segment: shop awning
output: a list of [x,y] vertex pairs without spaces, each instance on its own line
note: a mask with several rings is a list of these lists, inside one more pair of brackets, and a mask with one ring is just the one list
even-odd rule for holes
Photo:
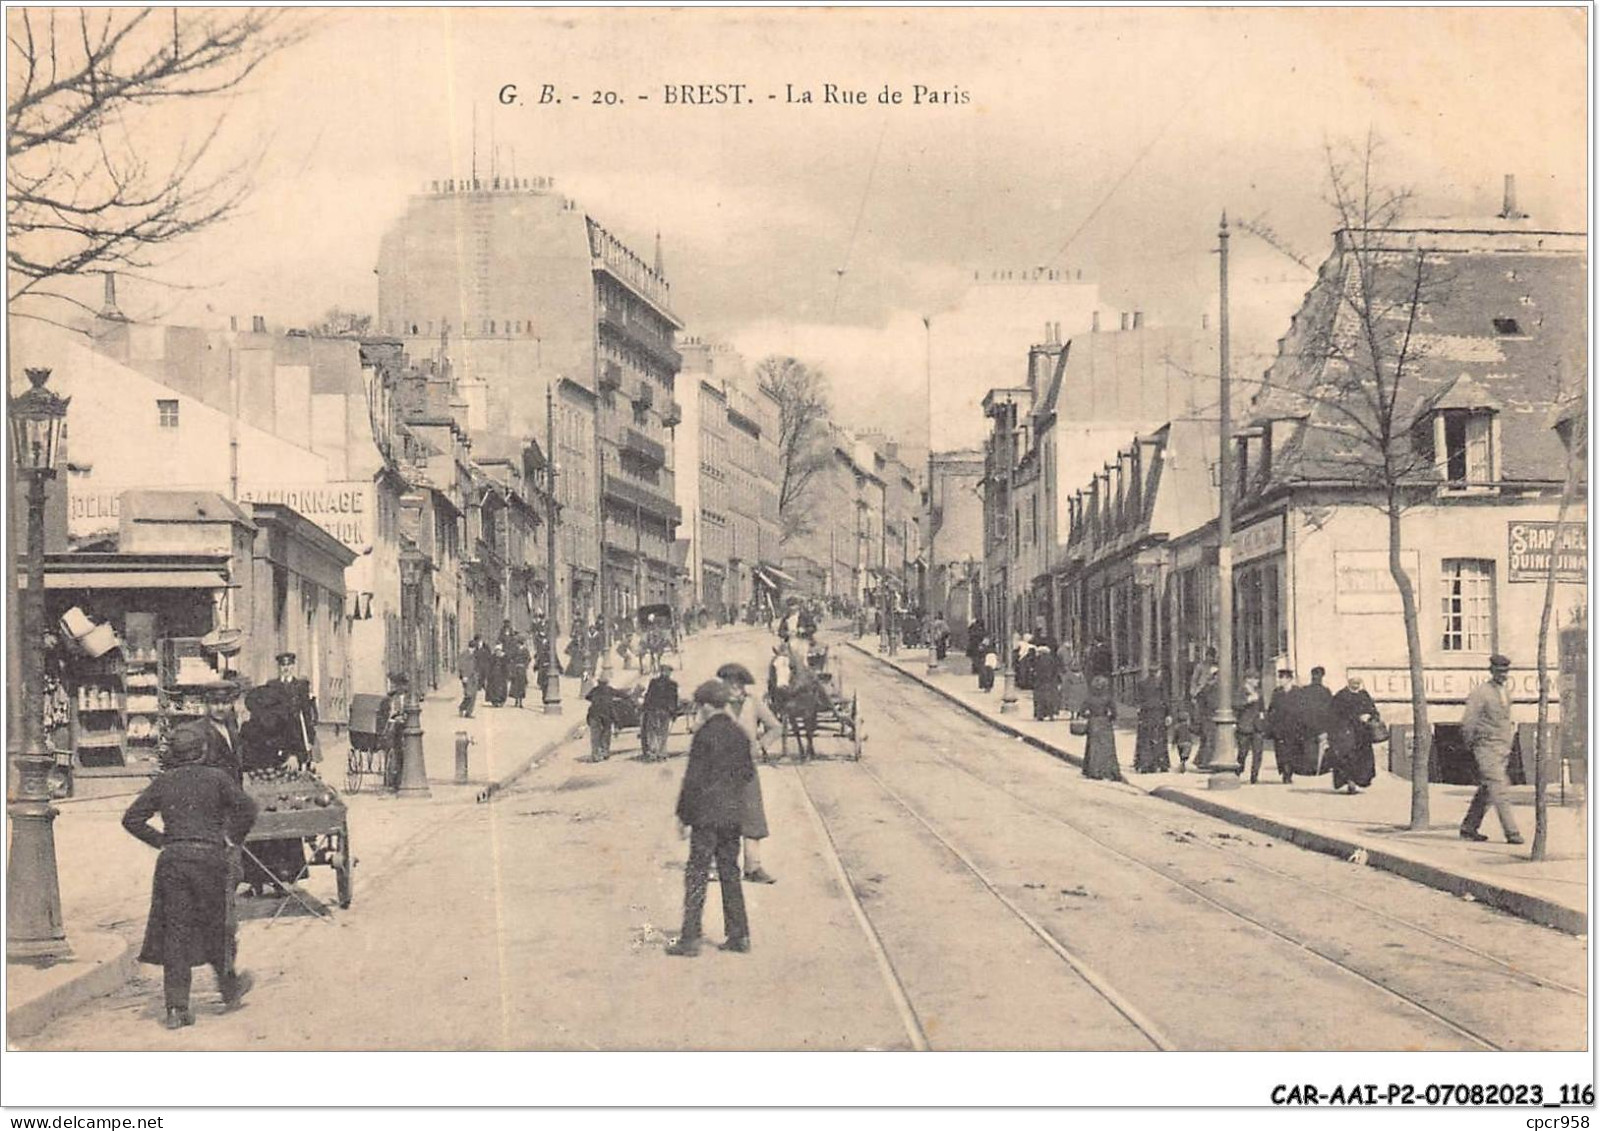
[[793,586],[797,584],[794,578],[782,570],[769,565],[762,565],[754,568],[752,572],[759,579],[769,588],[776,590],[785,585]]
[[[210,571],[157,571],[120,570],[84,572],[65,571],[46,573],[45,590],[102,589],[220,589],[228,587],[228,583],[222,574]],[[19,588],[27,589],[27,578],[25,573],[17,575]]]

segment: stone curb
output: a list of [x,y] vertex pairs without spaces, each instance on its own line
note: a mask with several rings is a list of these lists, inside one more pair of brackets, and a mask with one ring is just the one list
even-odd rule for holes
[[1457,896],[1470,896],[1476,902],[1573,935],[1587,935],[1587,914],[1547,899],[1370,846],[1291,825],[1274,818],[1234,809],[1183,790],[1159,787],[1149,794],[1312,851],[1350,860],[1363,853],[1366,865]]
[[138,947],[135,942],[111,931],[92,931],[72,936],[77,957],[72,964],[63,964],[63,972],[71,965],[87,962],[94,963],[50,987],[35,998],[8,1010],[6,1016],[8,1045],[15,1047],[16,1042],[36,1035],[57,1019],[93,1000],[115,991],[133,978],[136,972]]
[[[1310,850],[1348,860],[1361,854],[1367,866],[1458,896],[1469,896],[1477,902],[1518,917],[1574,935],[1587,935],[1587,913],[1569,908],[1551,900],[1352,841],[1320,833],[1277,819],[1227,806],[1184,790],[1163,786],[1150,791],[1148,795]],[[849,647],[915,682],[994,727],[1075,766],[1082,766],[1082,758],[1011,726],[885,658],[847,640]]]

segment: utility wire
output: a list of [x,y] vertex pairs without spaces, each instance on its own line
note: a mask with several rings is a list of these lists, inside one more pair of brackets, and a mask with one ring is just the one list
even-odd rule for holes
[[836,281],[830,321],[836,316],[838,303],[844,277],[848,269],[856,240],[864,214],[888,125],[888,118],[885,116],[875,148],[872,160],[847,246],[843,265],[836,269]]
[[1110,188],[1047,263],[1053,264],[1060,261],[1069,248],[1094,220],[1120,189],[1155,146],[1193,103],[1193,92],[1206,84],[1222,59],[1218,57],[1196,83],[1192,85],[1160,128],[1138,153]]

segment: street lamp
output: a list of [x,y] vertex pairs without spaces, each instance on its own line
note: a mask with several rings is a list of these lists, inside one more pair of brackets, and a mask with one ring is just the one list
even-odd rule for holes
[[545,643],[541,673],[543,706],[545,715],[560,715],[562,711],[559,665],[556,656],[557,622],[557,544],[559,513],[556,490],[559,469],[556,463],[554,409],[554,385],[547,382],[547,449],[546,453],[547,573],[545,592]]
[[[928,534],[926,552],[926,568],[923,598],[928,650],[926,673],[931,675],[940,671],[933,626],[935,622],[935,596],[938,591],[935,567],[936,525],[933,443],[933,388],[931,364],[931,314],[922,318],[925,329],[925,373],[928,406],[927,441]],[[944,612],[941,601],[940,614]]]
[[36,367],[25,371],[32,388],[10,400],[12,449],[18,473],[28,480],[28,585],[22,608],[21,664],[23,684],[24,750],[16,759],[19,784],[15,800],[7,806],[13,827],[8,865],[7,938],[8,960],[48,964],[73,957],[62,918],[53,822],[59,811],[50,805],[49,774],[55,762],[44,738],[44,637],[45,633],[44,536],[45,482],[55,477],[59,443],[70,398],[61,398],[45,387],[52,370]]
[[402,734],[402,761],[397,792],[400,796],[427,797],[431,795],[427,777],[421,721],[421,674],[416,633],[421,622],[421,588],[427,563],[426,556],[409,548],[402,551],[400,561],[402,585],[412,612],[410,633],[406,636],[409,685],[405,692],[404,724]]
[[1233,481],[1230,386],[1228,261],[1229,231],[1225,211],[1219,227],[1220,285],[1219,350],[1219,421],[1220,465],[1218,542],[1218,652],[1217,703],[1214,717],[1215,735],[1208,787],[1214,789],[1239,788],[1233,692],[1233,582],[1232,553]]

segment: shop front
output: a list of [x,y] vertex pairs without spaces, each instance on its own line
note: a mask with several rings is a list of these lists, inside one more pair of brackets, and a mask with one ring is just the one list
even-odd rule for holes
[[[162,687],[171,687],[203,666],[207,677],[218,678],[223,660],[201,646],[223,623],[232,592],[228,554],[134,553],[72,553],[47,556],[45,567],[46,623],[51,627],[46,642],[46,724],[48,737],[63,767],[78,776],[137,776],[157,773]],[[26,589],[27,577],[19,574],[19,587]]]

